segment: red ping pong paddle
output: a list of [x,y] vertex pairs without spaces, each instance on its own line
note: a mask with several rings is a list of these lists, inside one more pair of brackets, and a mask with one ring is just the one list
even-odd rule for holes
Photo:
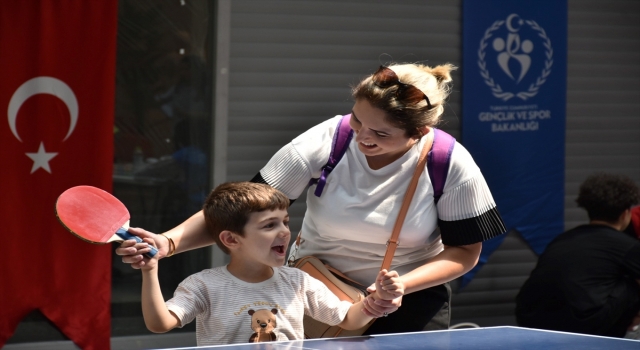
[[[64,227],[77,237],[90,243],[103,244],[111,242],[133,239],[139,242],[144,242],[140,238],[128,232],[130,215],[125,205],[112,195],[104,190],[90,186],[77,186],[68,189],[62,193],[56,201],[55,210],[58,219]],[[156,247],[150,246],[151,251],[145,255],[151,258],[158,253]]]

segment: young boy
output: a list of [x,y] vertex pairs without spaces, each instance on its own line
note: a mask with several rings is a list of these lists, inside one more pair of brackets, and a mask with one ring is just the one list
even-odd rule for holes
[[[303,317],[305,313],[318,320],[331,325],[338,325],[347,329],[359,329],[372,319],[363,312],[363,301],[353,304],[340,300],[323,284],[300,270],[284,266],[286,250],[290,241],[289,218],[287,211],[289,200],[284,194],[267,185],[247,182],[224,183],[211,192],[205,202],[203,209],[208,230],[212,233],[220,249],[231,256],[231,261],[227,266],[208,269],[187,277],[178,287],[173,298],[164,303],[158,280],[158,262],[155,258],[141,268],[143,274],[142,305],[145,323],[152,332],[162,333],[177,327],[181,327],[196,319],[197,346],[262,341],[303,339]],[[379,296],[390,299],[403,295],[404,289],[396,272],[382,271],[375,281],[386,286]]]

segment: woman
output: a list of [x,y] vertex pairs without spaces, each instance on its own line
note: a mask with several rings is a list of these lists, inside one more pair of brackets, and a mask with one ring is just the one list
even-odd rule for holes
[[[416,165],[427,134],[440,120],[449,91],[450,73],[454,67],[448,64],[433,68],[415,64],[384,66],[360,82],[352,91],[355,102],[351,115],[350,124],[355,133],[347,151],[328,178],[321,197],[313,195],[315,184],[308,188],[307,209],[301,231],[303,241],[296,256],[314,255],[366,286],[374,282],[403,197]],[[436,207],[431,181],[426,170],[421,176],[402,230],[392,266],[400,275],[405,288],[405,296],[389,301],[379,300],[364,307],[374,317],[389,316],[380,319],[368,330],[368,334],[420,331],[436,316],[443,320],[439,328],[448,328],[449,282],[465,273],[477,263],[483,241],[503,233],[505,228],[484,178],[467,150],[456,142],[451,155],[451,162],[443,193]],[[340,116],[336,116],[310,129],[279,150],[252,181],[266,183],[280,190],[294,201],[306,189],[311,178],[317,178],[330,153],[332,141]],[[165,234],[173,239],[177,252],[213,244],[213,240],[206,232],[201,211]],[[144,245],[126,241],[115,252],[135,268],[144,264]],[[155,239],[162,257],[168,253],[169,240],[155,237],[146,231],[133,229],[132,233]],[[368,288],[374,292],[375,284]]]

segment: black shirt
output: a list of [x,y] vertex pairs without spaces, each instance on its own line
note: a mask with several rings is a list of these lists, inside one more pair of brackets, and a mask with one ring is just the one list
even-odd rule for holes
[[517,308],[516,312],[519,324],[531,327],[607,335],[601,328],[609,326],[622,317],[627,317],[630,308],[640,308],[640,288],[636,280],[640,279],[640,241],[610,227],[602,225],[583,225],[562,234],[552,241],[540,257],[537,265],[517,296]]

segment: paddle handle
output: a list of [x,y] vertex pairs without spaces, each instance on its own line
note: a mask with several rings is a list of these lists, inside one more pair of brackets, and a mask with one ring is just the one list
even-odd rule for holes
[[[129,232],[122,228],[121,228],[116,231],[116,233],[121,239],[128,240],[132,239],[139,243],[143,243],[143,240],[137,236],[130,234]],[[154,246],[149,245],[151,251],[144,255],[150,258],[153,258],[158,252],[157,248],[153,247]]]

